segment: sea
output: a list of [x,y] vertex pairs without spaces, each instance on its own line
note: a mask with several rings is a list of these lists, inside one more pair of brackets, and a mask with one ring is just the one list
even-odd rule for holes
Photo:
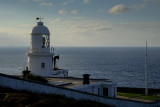
[[[69,76],[72,77],[82,78],[83,73],[84,74],[90,74],[90,78],[99,79],[109,79],[116,82],[119,87],[131,87],[144,88],[145,86],[145,47],[55,47],[54,50],[55,55],[59,55],[61,57],[60,58],[57,62],[57,67],[63,69],[68,69],[69,71]],[[22,71],[24,70],[27,65],[27,58],[26,54],[27,52],[27,48],[25,47],[7,47],[3,48],[0,48],[0,73],[2,73],[10,75],[22,75]],[[148,47],[147,64],[147,69],[148,87],[151,88],[160,89],[160,47]]]

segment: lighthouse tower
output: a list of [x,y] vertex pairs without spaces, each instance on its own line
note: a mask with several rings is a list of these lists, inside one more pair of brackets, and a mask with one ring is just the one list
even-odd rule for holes
[[31,41],[29,50],[27,54],[28,58],[28,68],[31,72],[31,73],[42,76],[49,76],[53,75],[53,57],[54,53],[53,52],[53,48],[50,48],[50,33],[48,29],[48,28],[43,25],[43,22],[41,22],[41,18],[40,20],[35,27],[34,26],[31,32]]

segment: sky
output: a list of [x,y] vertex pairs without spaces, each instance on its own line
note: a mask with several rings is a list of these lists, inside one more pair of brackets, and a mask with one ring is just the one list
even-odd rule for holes
[[36,17],[42,17],[45,26],[50,30],[51,35],[51,46],[69,46],[76,47],[74,46],[87,47],[140,47],[145,46],[145,42],[148,41],[148,46],[155,47],[160,47],[160,0],[0,0],[0,47],[30,47],[30,33],[32,29],[37,23]]

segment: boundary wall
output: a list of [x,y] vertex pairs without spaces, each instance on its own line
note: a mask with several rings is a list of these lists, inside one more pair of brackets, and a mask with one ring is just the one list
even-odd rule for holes
[[79,100],[89,100],[99,102],[104,104],[113,105],[117,107],[160,107],[160,102],[146,103],[136,101],[120,99],[121,98],[116,98],[100,96],[89,93],[83,92],[77,90],[69,89],[64,88],[51,85],[28,80],[21,78],[20,78],[13,76],[2,74],[0,72],[0,86],[5,87],[14,88],[12,89],[21,90],[25,90],[37,93],[55,94],[62,95],[66,96],[67,98],[71,98]]

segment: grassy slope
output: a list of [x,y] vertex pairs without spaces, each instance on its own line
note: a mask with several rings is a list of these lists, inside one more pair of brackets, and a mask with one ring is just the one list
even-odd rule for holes
[[49,107],[57,107],[61,106],[68,107],[91,107],[89,106],[96,107],[113,107],[99,103],[96,102],[83,100],[79,101],[70,98],[66,98],[65,96],[56,95],[42,94],[33,93],[26,91],[19,91],[7,88],[0,87],[0,107],[17,107],[21,107],[26,106],[35,107],[40,106],[40,107],[44,106]]

